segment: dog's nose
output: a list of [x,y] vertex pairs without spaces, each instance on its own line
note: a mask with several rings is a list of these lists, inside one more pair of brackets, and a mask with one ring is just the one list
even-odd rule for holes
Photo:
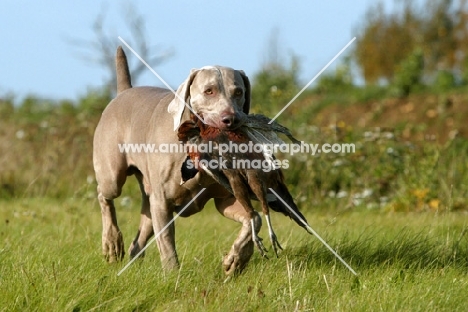
[[221,120],[227,128],[228,127],[232,127],[236,122],[236,120],[235,115],[226,115],[222,117]]

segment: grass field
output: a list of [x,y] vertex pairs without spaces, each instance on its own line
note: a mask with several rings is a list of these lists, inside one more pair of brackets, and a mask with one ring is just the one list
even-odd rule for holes
[[[278,258],[262,259],[257,250],[242,275],[226,280],[220,262],[237,236],[240,225],[224,218],[209,204],[201,214],[176,221],[177,243],[181,269],[173,272],[162,272],[156,245],[151,245],[144,260],[139,260],[117,277],[117,273],[129,262],[108,265],[101,255],[101,219],[92,164],[92,136],[102,110],[109,101],[109,95],[91,93],[76,103],[51,103],[30,97],[21,104],[0,100],[0,252],[0,311],[365,311],[468,311],[468,234],[468,163],[467,92],[463,90],[447,95],[422,94],[403,99],[360,99],[338,92],[321,98],[311,94],[285,112],[281,120],[300,139],[310,143],[356,143],[356,153],[286,156],[292,164],[285,174],[291,193],[313,228],[360,274],[357,279],[315,238],[281,215],[273,214],[272,220],[280,242],[285,248]],[[117,201],[119,220],[127,249],[136,232],[139,221],[139,186],[134,181],[125,185],[124,194]],[[265,223],[261,235],[269,248]]]
[[[467,293],[468,289],[468,219],[465,212],[385,212],[365,209],[343,210],[310,209],[305,213],[312,226],[360,275],[356,278],[315,238],[281,215],[273,214],[272,218],[280,241],[285,249],[278,259],[272,256],[269,260],[262,259],[257,250],[243,274],[227,280],[221,269],[221,256],[228,251],[238,232],[239,225],[224,218],[209,204],[201,214],[176,221],[178,251],[181,262],[180,270],[169,272],[161,271],[156,244],[150,247],[144,260],[139,260],[117,277],[118,271],[127,263],[128,258],[121,264],[108,265],[100,255],[100,212],[96,201],[81,199],[19,199],[0,202],[0,259],[1,311],[192,311],[196,310],[221,311],[463,311],[468,309]],[[136,231],[139,219],[138,203],[134,202],[127,207],[118,209],[120,224],[127,248]],[[265,225],[260,233],[269,248]]]

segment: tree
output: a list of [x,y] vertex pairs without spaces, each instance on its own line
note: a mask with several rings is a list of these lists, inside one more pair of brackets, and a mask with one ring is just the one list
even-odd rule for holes
[[[97,64],[106,70],[108,78],[105,84],[115,89],[116,83],[115,60],[115,53],[117,46],[122,45],[117,35],[105,30],[104,24],[105,20],[105,12],[98,14],[92,26],[95,36],[93,40],[71,39],[70,43],[81,50],[81,58],[88,62]],[[129,5],[125,12],[125,21],[131,35],[130,39],[125,41],[134,48],[143,59],[152,67],[156,67],[164,62],[173,55],[173,51],[169,49],[158,52],[161,49],[157,46],[150,46],[145,27],[145,21],[142,15],[137,12],[133,5]],[[137,81],[140,76],[148,68],[139,60],[130,69],[133,82]]]
[[267,56],[259,72],[254,75],[252,81],[252,101],[256,104],[252,107],[259,107],[263,113],[275,114],[294,97],[299,90],[298,84],[299,62],[297,56],[291,55],[289,62],[285,61],[279,42],[279,35],[277,30],[273,30],[267,46]]
[[395,77],[396,71],[411,54],[418,49],[422,51],[424,60],[424,81],[434,80],[440,70],[452,72],[460,77],[464,74],[462,69],[467,65],[468,47],[468,14],[466,0],[427,0],[418,8],[415,1],[407,0],[395,0],[397,5],[394,12],[386,13],[383,4],[380,2],[369,9],[366,14],[364,23],[360,27],[356,48],[353,53],[353,57],[367,83],[373,84],[382,80],[390,83]]
[[364,24],[357,39],[356,47],[353,53],[353,57],[360,68],[366,82],[373,84],[384,78],[387,82],[392,81],[395,71],[395,65],[403,61],[419,42],[417,29],[419,28],[420,21],[409,2],[405,2],[403,9],[391,14],[385,14],[383,3],[379,2],[367,11]]

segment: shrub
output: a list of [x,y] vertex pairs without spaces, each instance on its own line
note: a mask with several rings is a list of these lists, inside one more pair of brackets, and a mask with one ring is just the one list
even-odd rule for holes
[[454,74],[452,72],[445,70],[438,72],[436,78],[434,85],[437,90],[443,92],[449,91],[449,90],[454,88],[456,86],[456,82]]
[[353,82],[352,75],[349,64],[349,59],[342,64],[337,66],[335,72],[331,73],[324,73],[321,75],[316,87],[316,89],[319,93],[334,92],[339,92],[348,91],[353,88]]
[[299,66],[296,58],[292,57],[289,67],[284,66],[283,64],[272,62],[264,66],[252,79],[252,102],[254,103],[253,108],[265,114],[275,114],[295,96],[299,90],[298,83],[298,77]]
[[406,97],[412,92],[421,88],[424,68],[424,57],[422,52],[420,49],[416,49],[405,59],[400,63],[396,70],[392,85],[394,94],[400,97]]

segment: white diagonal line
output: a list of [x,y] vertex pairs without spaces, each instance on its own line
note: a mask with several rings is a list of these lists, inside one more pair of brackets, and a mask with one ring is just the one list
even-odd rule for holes
[[317,78],[321,75],[323,71],[325,71],[328,67],[330,65],[348,48],[356,38],[355,36],[354,38],[349,41],[346,45],[346,46],[342,48],[340,52],[333,57],[333,59],[328,62],[312,79],[309,83],[304,86],[289,103],[285,105],[282,110],[275,115],[275,117],[268,123],[270,124],[292,104],[300,95],[306,89],[314,82],[316,78]]
[[118,36],[119,40],[140,60],[164,85],[180,100],[184,103],[187,108],[198,118],[204,123],[205,123],[203,119],[195,112],[192,109],[188,103],[181,97],[177,94],[175,90],[173,90],[167,82],[149,65],[135,50],[131,48],[131,47],[122,37]]
[[306,226],[307,230],[311,232],[314,235],[340,260],[353,274],[357,276],[357,273],[352,269],[350,265],[349,265],[339,256],[335,250],[334,250],[312,229],[309,224],[302,219],[282,198],[271,188],[268,189],[287,207],[305,226]]
[[196,199],[202,192],[206,190],[206,188],[204,188],[200,190],[200,191],[195,197],[174,216],[172,220],[168,222],[168,224],[161,229],[146,245],[143,249],[138,252],[127,264],[118,272],[117,276],[119,276],[137,259],[149,246],[151,244],[160,236],[160,234],[168,228],[183,212],[185,209],[189,207],[191,203],[193,203]]

